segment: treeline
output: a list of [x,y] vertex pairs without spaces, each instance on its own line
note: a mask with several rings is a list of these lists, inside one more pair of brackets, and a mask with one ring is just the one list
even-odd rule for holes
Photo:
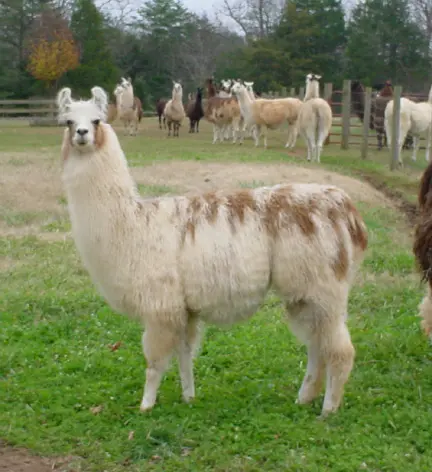
[[[432,0],[361,0],[348,10],[342,0],[225,0],[216,20],[189,12],[178,0],[148,0],[139,10],[126,12],[124,1],[105,3],[101,9],[91,0],[0,0],[0,98],[24,98],[35,95],[51,95],[60,86],[69,85],[78,93],[88,95],[90,88],[97,83],[111,93],[120,76],[131,76],[137,94],[148,109],[161,96],[169,96],[173,79],[181,79],[186,91],[192,91],[212,74],[216,79],[241,77],[255,82],[254,88],[259,91],[278,90],[282,87],[303,86],[306,74],[312,71],[323,76],[323,80],[339,87],[344,77],[358,79],[369,85],[390,79],[412,91],[426,91],[431,83],[429,71],[432,65]],[[230,30],[222,20],[223,15],[238,27]]]

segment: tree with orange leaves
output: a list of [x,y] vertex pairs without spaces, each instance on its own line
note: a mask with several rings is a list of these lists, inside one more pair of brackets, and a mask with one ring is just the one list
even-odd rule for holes
[[47,9],[36,19],[30,39],[28,49],[28,61],[27,70],[37,79],[46,82],[50,88],[65,72],[75,69],[79,64],[79,50],[65,19],[55,12]]

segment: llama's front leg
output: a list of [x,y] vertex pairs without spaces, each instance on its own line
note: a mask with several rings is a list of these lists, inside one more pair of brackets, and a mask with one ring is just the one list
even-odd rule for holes
[[419,147],[420,141],[418,137],[419,136],[413,136],[413,148],[412,155],[411,157],[413,161],[416,161],[417,153]]
[[168,328],[163,326],[149,326],[143,334],[142,341],[143,352],[147,363],[146,378],[143,397],[140,408],[141,411],[146,411],[150,409],[155,405],[158,391],[163,375],[168,367],[171,357],[179,342],[179,338],[177,334]]
[[254,129],[253,128],[253,133],[255,141],[255,146],[258,147],[259,145],[259,140],[261,132],[261,127],[260,125],[256,125]]
[[217,141],[217,128],[215,124],[213,124],[213,140],[212,144],[215,144]]
[[325,361],[321,355],[319,346],[313,341],[311,341],[308,347],[308,361],[306,373],[299,391],[297,400],[299,404],[305,404],[309,403],[319,395],[323,384],[325,369]]

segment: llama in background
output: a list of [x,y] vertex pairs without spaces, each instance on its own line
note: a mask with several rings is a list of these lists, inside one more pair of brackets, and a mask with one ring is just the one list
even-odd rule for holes
[[[413,142],[412,160],[416,162],[416,157],[420,142],[420,136],[426,134],[427,138],[426,152],[425,159],[429,161],[430,156],[432,125],[432,86],[429,92],[428,101],[417,103],[406,97],[402,97],[400,101],[400,133],[398,146],[400,150],[399,155],[399,165],[403,164],[401,152],[402,146],[409,131],[413,137]],[[385,111],[385,130],[390,148],[392,141],[392,130],[393,110],[394,100],[388,102]]]
[[146,411],[154,407],[160,383],[173,355],[178,355],[183,398],[187,403],[195,397],[193,359],[199,340],[199,328],[202,323],[228,325],[248,319],[259,309],[270,289],[274,289],[282,299],[292,331],[307,346],[308,360],[306,371],[298,396],[298,404],[310,403],[319,395],[326,377],[325,395],[322,410],[322,417],[338,410],[354,363],[355,353],[346,322],[349,292],[367,246],[367,231],[362,219],[350,198],[342,189],[329,185],[295,183],[228,192],[219,191],[187,197],[140,198],[118,139],[111,126],[106,122],[107,95],[101,87],[93,87],[91,100],[74,102],[69,87],[58,92],[59,121],[67,124],[63,136],[62,151],[63,171],[62,176],[75,245],[93,282],[113,309],[141,322],[145,327],[142,344],[147,366],[144,393],[139,409]]
[[125,128],[125,133],[129,128],[129,135],[136,135],[138,131],[138,127],[143,115],[142,104],[139,98],[134,96],[133,86],[130,78],[126,79],[122,77],[120,84],[118,84],[114,91],[114,95],[116,96],[117,111],[117,115],[120,120],[123,121]]
[[241,82],[236,82],[232,88],[233,93],[238,97],[239,104],[245,125],[252,128],[255,140],[255,146],[259,146],[259,140],[261,132],[264,134],[264,147],[267,147],[267,129],[280,129],[283,125],[288,124],[288,139],[285,147],[294,147],[297,136],[297,121],[302,103],[299,99],[295,98],[271,99],[252,99],[245,86]]
[[192,99],[188,102],[186,114],[190,121],[190,126],[189,133],[199,132],[199,121],[203,118],[204,114],[202,103],[202,88],[197,88],[197,93],[195,99],[192,98],[192,94],[190,94]]
[[166,129],[166,119],[164,115],[164,111],[166,104],[168,100],[163,99],[159,98],[156,103],[156,112],[158,116],[159,126],[160,129],[162,129],[162,120],[164,129]]
[[298,129],[307,144],[308,151],[307,158],[308,161],[315,161],[319,163],[323,145],[330,131],[332,124],[332,110],[328,102],[319,96],[319,81],[321,76],[310,73],[306,76],[306,88],[304,102],[300,109],[298,121]]
[[171,134],[171,127],[173,127],[173,137],[179,137],[179,129],[183,120],[186,117],[182,99],[183,97],[183,92],[182,85],[178,82],[173,81],[172,99],[168,101],[165,107],[164,112],[164,116],[166,120],[168,128],[168,136],[172,135]]

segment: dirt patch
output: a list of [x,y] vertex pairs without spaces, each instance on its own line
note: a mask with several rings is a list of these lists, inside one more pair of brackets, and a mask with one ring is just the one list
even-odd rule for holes
[[402,192],[391,188],[386,185],[384,181],[379,181],[375,178],[369,175],[360,174],[362,179],[366,181],[372,185],[372,186],[392,200],[395,205],[406,217],[409,223],[413,225],[416,225],[418,221],[418,206],[414,204],[406,199]]
[[61,472],[77,472],[80,470],[77,458],[72,457],[60,458],[50,458],[50,459],[30,454],[28,451],[22,448],[15,448],[8,446],[1,442],[0,443],[0,472],[50,472],[54,471]]
[[[375,206],[387,206],[396,208],[391,194],[387,198],[383,193],[366,182],[321,169],[296,166],[291,164],[206,162],[186,161],[169,161],[131,168],[132,174],[137,182],[149,186],[157,186],[172,189],[172,193],[187,194],[218,189],[229,189],[243,187],[252,187],[287,182],[312,182],[332,184],[340,187],[347,191],[355,201]],[[0,170],[0,200],[7,211],[16,212],[10,214],[21,223],[12,225],[0,220],[0,234],[15,236],[31,234],[40,235],[43,230],[43,223],[52,219],[68,218],[61,181],[61,167],[56,156],[33,157],[33,153],[20,156],[16,153],[13,157],[16,161],[2,159]],[[46,239],[59,240],[65,234],[61,231]],[[28,214],[37,216],[31,222]]]
[[138,183],[150,185],[167,185],[176,189],[183,189],[184,193],[192,193],[220,188],[224,189],[235,188],[242,186],[257,186],[288,182],[314,182],[335,185],[347,191],[353,200],[374,205],[394,207],[392,201],[368,183],[332,172],[315,168],[299,167],[290,164],[238,163],[206,163],[191,161],[172,161],[159,163],[143,167],[132,168],[133,175]]

